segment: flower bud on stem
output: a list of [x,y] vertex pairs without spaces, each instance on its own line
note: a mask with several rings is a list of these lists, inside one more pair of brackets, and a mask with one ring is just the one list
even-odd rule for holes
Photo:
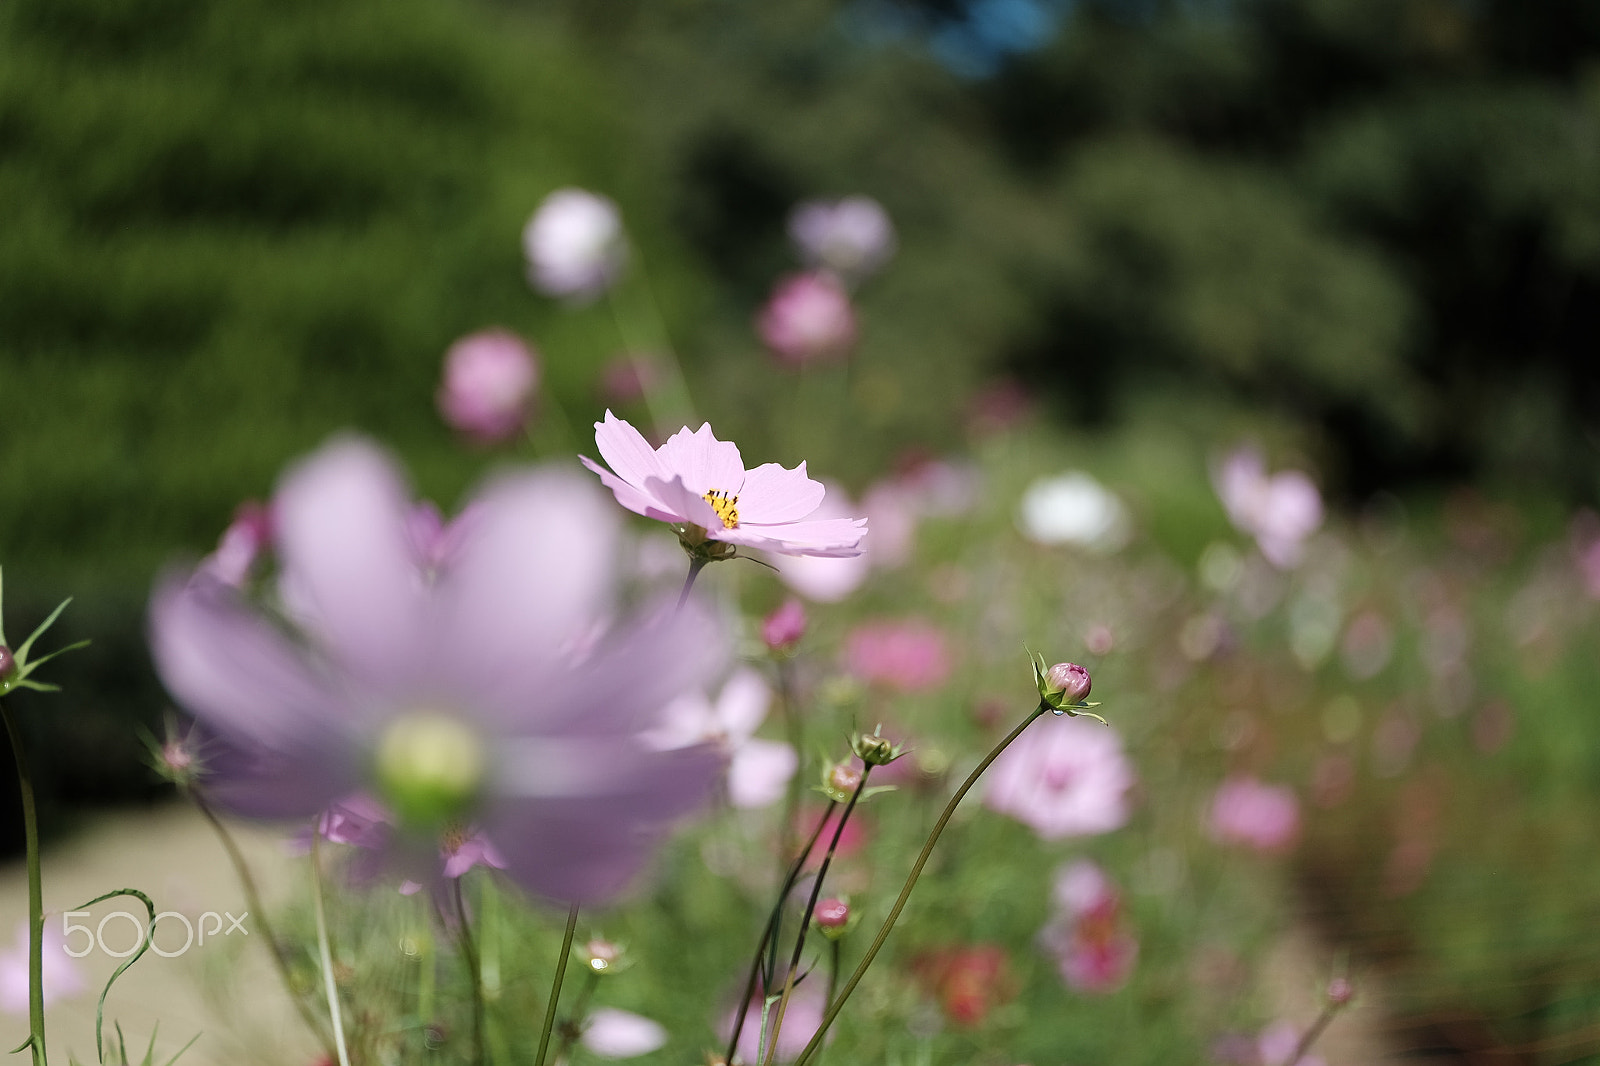
[[995,759],[1036,719],[1052,708],[1041,699],[1041,704],[1007,735],[974,769],[950,799],[933,828],[888,916],[854,972],[846,983],[837,1000],[830,1004],[814,1036],[794,1061],[793,1066],[803,1066],[820,1048],[827,1032],[882,947],[904,907],[935,845],[962,799]]
[[1353,997],[1353,989],[1348,980],[1342,977],[1333,979],[1327,990],[1327,1000],[1320,1014],[1303,1036],[1286,1062],[1286,1066],[1298,1066],[1306,1056],[1337,1013],[1347,1005]]

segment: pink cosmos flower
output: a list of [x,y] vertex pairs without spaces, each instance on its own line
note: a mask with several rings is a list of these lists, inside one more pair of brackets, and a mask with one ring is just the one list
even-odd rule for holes
[[662,712],[662,725],[650,735],[654,741],[669,749],[700,744],[714,744],[727,758],[727,792],[733,807],[760,808],[780,800],[799,764],[798,754],[790,744],[754,738],[754,734],[768,713],[772,692],[759,673],[751,669],[740,669],[729,678],[714,704],[701,693],[686,694],[668,705]]
[[1030,826],[1042,839],[1051,840],[1110,832],[1125,824],[1129,815],[1127,795],[1135,776],[1124,754],[1120,738],[1115,730],[1085,718],[1046,719],[1020,736],[991,766],[984,796],[985,804]]
[[1215,794],[1209,813],[1209,832],[1220,843],[1241,845],[1262,851],[1281,851],[1293,844],[1299,833],[1299,805],[1293,791],[1286,787],[1269,785],[1253,778],[1233,777],[1224,782]]
[[[46,914],[42,947],[42,984],[45,1005],[78,995],[84,989],[84,979],[74,958],[66,953],[66,944],[60,915]],[[30,952],[28,922],[18,922],[16,942],[11,949],[0,953],[0,1012],[27,1016],[29,1009],[29,962]]]
[[865,682],[904,692],[932,691],[943,685],[950,675],[953,658],[943,634],[936,628],[920,619],[901,622],[871,622],[858,626],[847,636],[844,654],[846,667],[851,674]]
[[540,374],[535,354],[520,338],[506,330],[495,329],[473,333],[456,341],[446,354],[443,377],[435,400],[446,423],[471,439],[486,443],[502,441],[515,436],[527,421]]
[[610,1059],[621,1059],[637,1057],[657,1050],[667,1043],[668,1033],[659,1023],[634,1013],[616,1008],[598,1008],[590,1013],[584,1025],[580,1041],[587,1050],[600,1057]]
[[877,200],[857,194],[835,202],[809,201],[799,204],[790,215],[788,230],[803,259],[810,265],[824,267],[847,279],[861,279],[877,271],[894,253],[896,246],[895,232],[887,213]]
[[708,423],[693,433],[685,427],[655,450],[636,429],[607,410],[604,421],[595,424],[597,448],[610,471],[584,456],[580,458],[626,509],[700,533],[706,540],[785,554],[844,557],[860,555],[867,520],[846,518],[806,520],[824,502],[825,486],[807,476],[805,462],[790,470],[771,462],[747,471],[736,444],[717,440]]
[[1230,454],[1213,474],[1213,483],[1231,521],[1242,532],[1254,537],[1263,556],[1279,569],[1290,569],[1299,564],[1305,540],[1320,527],[1324,516],[1321,498],[1312,480],[1302,471],[1288,470],[1268,477],[1262,455],[1253,448],[1241,448]]
[[825,271],[788,276],[780,281],[757,316],[756,328],[763,342],[783,364],[794,367],[814,362],[834,360],[847,356],[856,343],[857,329],[855,314],[847,293],[836,277]]
[[1074,990],[1093,993],[1107,993],[1121,987],[1131,973],[1138,954],[1138,941],[1122,927],[1120,893],[1100,867],[1088,860],[1077,860],[1057,870],[1054,895],[1058,914],[1040,935],[1040,944],[1056,958],[1063,981]]
[[530,285],[542,293],[576,302],[590,301],[610,287],[626,264],[628,248],[618,208],[610,199],[579,188],[563,188],[548,194],[523,231],[523,243]]
[[246,816],[308,819],[354,793],[368,793],[394,814],[399,827],[384,846],[387,857],[428,881],[439,872],[438,840],[456,828],[474,825],[491,842],[514,880],[546,898],[598,902],[620,891],[642,866],[670,821],[708,798],[721,760],[706,747],[661,752],[643,740],[651,711],[703,682],[719,667],[726,650],[718,628],[695,606],[628,617],[615,614],[613,550],[620,534],[613,511],[582,481],[554,469],[509,476],[482,492],[462,543],[436,568],[419,559],[409,526],[414,509],[399,473],[384,453],[364,441],[342,439],[290,470],[274,499],[278,610],[270,613],[204,572],[168,574],[154,592],[149,619],[153,655],[167,689],[207,735],[206,773],[199,785],[220,805]]

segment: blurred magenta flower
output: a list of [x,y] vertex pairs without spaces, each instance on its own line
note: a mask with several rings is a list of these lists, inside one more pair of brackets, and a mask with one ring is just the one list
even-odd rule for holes
[[793,366],[842,358],[849,354],[857,339],[856,317],[848,294],[837,278],[825,271],[786,276],[780,280],[757,317],[756,329],[763,342],[782,363]]
[[[44,1002],[48,1004],[75,996],[84,989],[85,982],[77,961],[66,953],[66,942],[58,916],[46,914],[42,947],[42,985]],[[0,1012],[26,1016],[29,1010],[29,935],[28,922],[18,922],[16,942],[10,950],[0,951]]]
[[803,637],[807,627],[807,615],[803,605],[797,598],[789,597],[776,609],[764,618],[761,627],[762,640],[769,650],[776,653],[792,651]]
[[708,423],[692,432],[685,427],[655,450],[635,428],[607,411],[604,421],[595,424],[597,448],[610,471],[584,456],[580,460],[614,493],[619,504],[636,513],[685,528],[679,535],[687,545],[686,530],[706,540],[786,554],[843,557],[860,555],[867,520],[845,518],[806,520],[824,502],[825,486],[807,476],[805,462],[790,470],[772,462],[746,471],[737,445],[716,439]]
[[1081,992],[1106,993],[1120,988],[1131,974],[1138,952],[1138,941],[1123,927],[1121,895],[1103,870],[1090,860],[1080,859],[1061,867],[1056,874],[1054,892],[1057,914],[1040,934],[1040,943],[1057,961],[1062,979],[1070,987]]
[[765,807],[781,798],[799,763],[798,754],[789,743],[757,739],[753,735],[768,713],[772,692],[760,674],[750,668],[738,669],[724,685],[714,704],[700,692],[686,694],[668,704],[661,712],[661,724],[649,734],[652,741],[668,749],[704,744],[712,745],[727,758],[727,793],[732,806],[743,808]]
[[904,692],[922,692],[937,689],[948,679],[953,665],[952,655],[942,632],[925,621],[914,619],[902,622],[880,621],[858,625],[846,638],[844,657],[846,669],[861,681]]
[[659,1024],[638,1014],[615,1008],[604,1007],[592,1011],[585,1022],[580,1041],[587,1050],[600,1057],[610,1059],[621,1059],[637,1057],[658,1050],[666,1044],[668,1037],[667,1031]]
[[[747,1065],[765,1061],[788,1062],[794,1060],[809,1042],[820,1025],[826,1008],[824,980],[820,972],[813,971],[807,979],[798,980],[794,986],[775,1048],[769,1039],[767,1049],[760,1048],[763,999],[759,992],[748,1003],[735,1054]],[[731,1037],[736,1010],[729,1012],[720,1029],[722,1041]],[[775,988],[782,989],[784,979],[780,978],[773,983]],[[776,1020],[775,1004],[769,1016],[769,1023]],[[760,1053],[764,1050],[771,1054],[771,1059],[764,1059]],[[831,1030],[824,1042],[831,1042],[835,1031]]]
[[1262,851],[1279,851],[1291,846],[1297,838],[1300,824],[1299,805],[1293,791],[1287,787],[1269,785],[1250,777],[1233,777],[1224,782],[1216,792],[1209,812],[1208,827],[1213,838],[1221,843],[1241,845]]
[[1254,538],[1263,556],[1279,569],[1291,569],[1301,561],[1305,540],[1323,524],[1322,499],[1310,477],[1298,470],[1287,470],[1268,477],[1262,455],[1251,447],[1234,450],[1213,472],[1213,483],[1234,527]]
[[982,1025],[992,1011],[1015,997],[1018,984],[1010,972],[1009,961],[1003,948],[991,943],[933,949],[913,958],[912,969],[923,985],[932,993],[944,1015],[958,1026],[970,1028]]
[[520,338],[506,330],[493,329],[470,334],[455,342],[446,354],[443,376],[436,398],[439,411],[449,426],[478,442],[498,442],[516,436],[528,419],[540,371],[535,353]]
[[896,235],[888,214],[876,200],[861,194],[834,201],[807,201],[797,205],[791,213],[788,226],[790,236],[806,265],[825,268],[848,280],[858,281],[876,272],[892,257],[896,248]]
[[594,298],[606,290],[620,274],[627,261],[627,243],[616,204],[607,198],[580,188],[563,188],[548,194],[523,231],[523,244],[530,284],[543,294],[582,302]]
[[1119,734],[1107,726],[1081,717],[1061,719],[1047,718],[1028,730],[998,757],[989,770],[984,797],[985,805],[1029,825],[1042,839],[1051,840],[1110,832],[1125,824],[1129,816],[1127,794],[1135,782],[1134,773],[1125,756]]
[[514,880],[549,899],[600,901],[621,890],[643,864],[669,821],[708,798],[721,760],[707,747],[661,752],[643,740],[651,711],[711,677],[727,654],[720,630],[696,607],[618,616],[613,601],[617,520],[596,491],[564,472],[544,470],[504,477],[479,494],[466,538],[437,570],[419,561],[408,526],[414,507],[390,458],[368,442],[349,438],[330,444],[288,471],[273,502],[279,574],[272,613],[204,572],[168,574],[154,591],[149,620],[152,649],[162,681],[207,735],[207,774],[199,786],[220,805],[246,816],[308,819],[357,792],[374,796],[398,823],[384,851],[428,880],[439,868],[438,841],[471,825],[492,842]]

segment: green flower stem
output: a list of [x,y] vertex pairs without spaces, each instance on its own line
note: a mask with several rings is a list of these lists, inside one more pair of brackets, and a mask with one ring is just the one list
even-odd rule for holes
[[826,855],[813,882],[812,888],[802,915],[800,928],[796,937],[772,1034],[772,1051],[768,1056],[769,1063],[775,1058],[777,1042],[795,982],[810,924],[821,890],[846,824],[866,787],[873,765],[868,761],[863,767],[860,779],[837,823]]
[[819,838],[837,804],[831,800],[803,847],[796,856],[782,881],[765,929],[757,945],[740,1008],[735,1013],[735,1020],[724,1063],[732,1063],[751,998],[754,994],[762,968],[762,960],[769,943],[775,941],[784,902],[797,879],[805,861]]
[[319,820],[313,827],[310,856],[312,894],[320,963],[323,972],[325,993],[328,1005],[333,1036],[339,1066],[351,1066],[343,1030],[341,1008],[336,985],[321,882],[319,843],[321,836]]
[[457,917],[460,948],[467,968],[471,992],[474,1046],[475,1052],[473,1062],[485,1063],[485,1006],[480,958],[473,938],[460,878],[456,877],[453,886],[453,898]]
[[287,995],[307,1027],[331,1055],[334,1050],[326,1028],[312,1012],[302,996],[297,993],[284,949],[271,923],[249,866],[228,829],[197,791],[187,790],[186,794],[216,833],[234,868],[249,908],[270,952],[274,965]]
[[1312,1025],[1301,1038],[1292,1054],[1287,1061],[1286,1066],[1298,1066],[1309,1052],[1336,1015],[1345,1005],[1344,1003],[1329,1001],[1324,1006],[1322,1011]]
[[599,983],[601,973],[591,968],[586,971],[585,980],[572,1004],[566,1019],[559,1026],[561,1037],[552,1060],[558,1064],[566,1061],[566,1057],[576,1039],[582,1034],[583,1028],[582,1024],[587,1011],[588,1004]]
[[548,1003],[535,1066],[544,1066],[555,1019],[566,968],[571,951],[580,903],[574,902],[570,909]]
[[31,1050],[34,1066],[47,1066],[42,976],[43,921],[42,878],[36,806],[30,768],[21,734],[8,706],[0,700],[0,710],[14,754],[23,809],[29,898],[29,1002],[30,1036],[26,1044]]
[[830,1003],[818,1030],[794,1062],[792,1066],[803,1066],[820,1048],[827,1032],[882,947],[904,907],[935,845],[962,799],[997,757],[1036,719],[1050,709],[1042,703],[1000,742],[974,769],[948,802],[932,830],[887,918],[836,1001]]

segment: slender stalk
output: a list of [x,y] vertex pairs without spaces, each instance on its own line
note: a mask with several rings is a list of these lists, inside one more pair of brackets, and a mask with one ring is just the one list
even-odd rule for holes
[[474,1045],[475,1050],[474,1061],[480,1063],[485,1062],[485,1008],[480,959],[472,934],[460,878],[454,880],[453,897],[458,924],[460,946],[471,986]]
[[339,1066],[351,1066],[343,1030],[341,1009],[335,979],[321,883],[319,846],[320,836],[320,825],[313,825],[310,855],[312,893],[320,962],[324,977],[324,986]]
[[216,833],[235,870],[248,906],[267,945],[276,970],[287,995],[305,1024],[327,1051],[333,1052],[328,1033],[296,990],[286,955],[261,900],[257,885],[247,862],[229,830],[198,792],[189,789],[186,794]]
[[762,969],[762,959],[769,942],[775,940],[784,902],[798,877],[800,872],[837,805],[831,800],[804,846],[797,855],[781,883],[777,898],[755,952],[746,986],[739,1007],[735,1013],[735,1020],[724,1063],[732,1064],[749,1005]]
[[888,916],[836,1001],[829,1004],[825,1015],[815,1034],[792,1065],[803,1066],[819,1049],[827,1032],[882,947],[904,907],[936,843],[960,802],[993,761],[1036,719],[1050,708],[1041,703],[978,764],[948,802],[932,830]]
[[548,1003],[535,1066],[544,1066],[551,1034],[553,1028],[567,964],[570,955],[579,908],[579,902],[574,902],[570,909]]
[[841,967],[842,942],[838,939],[829,938],[831,946],[829,976],[825,1004],[832,1002],[836,990]]
[[866,787],[873,764],[865,763],[859,780],[837,823],[826,855],[813,882],[810,894],[802,914],[801,925],[796,937],[773,1029],[773,1051],[768,1054],[769,1063],[776,1055],[776,1042],[779,1036],[802,957],[805,942],[822,885],[830,867],[845,826]]
[[47,1062],[42,976],[43,921],[42,876],[36,805],[30,766],[20,732],[8,706],[0,700],[0,710],[14,754],[19,784],[24,822],[29,901],[29,1004],[30,1036],[26,1046],[30,1047],[34,1066],[46,1066]]
[[1343,1006],[1343,1003],[1330,1001],[1326,1003],[1318,1017],[1303,1035],[1293,1052],[1286,1062],[1286,1066],[1298,1066]]
[[681,610],[687,601],[693,586],[700,572],[707,564],[708,560],[697,556],[691,556],[688,572],[677,602],[677,609]]
[[575,1041],[582,1033],[582,1022],[586,1013],[588,1003],[597,987],[601,974],[590,968],[586,973],[586,978],[573,1004],[567,1017],[560,1025],[561,1037],[553,1058],[554,1062],[561,1063]]

